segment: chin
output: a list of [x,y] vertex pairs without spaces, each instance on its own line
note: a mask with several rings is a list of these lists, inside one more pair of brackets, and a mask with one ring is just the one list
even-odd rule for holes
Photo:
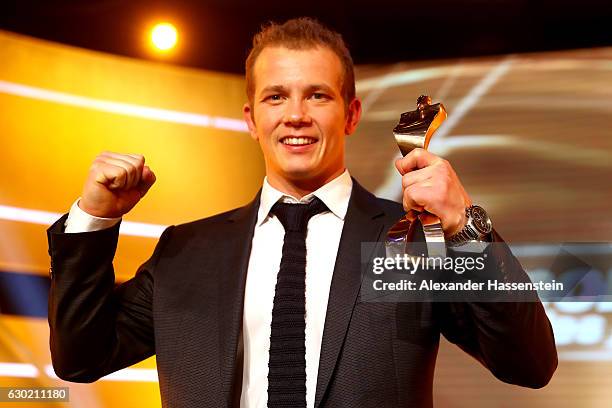
[[292,179],[296,178],[301,179],[307,178],[315,176],[320,173],[320,169],[316,165],[309,163],[305,163],[295,160],[292,162],[288,162],[286,166],[281,167],[282,174],[284,174],[287,178]]
[[303,181],[315,179],[319,177],[319,174],[315,172],[311,169],[307,170],[294,170],[286,172],[286,178],[289,180]]
[[302,181],[315,180],[319,179],[324,174],[321,171],[321,169],[315,166],[292,166],[291,168],[287,168],[283,170],[284,177],[288,180]]

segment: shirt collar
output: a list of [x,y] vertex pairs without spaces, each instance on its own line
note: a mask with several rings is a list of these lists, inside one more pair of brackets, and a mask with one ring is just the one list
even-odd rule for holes
[[344,220],[348,208],[348,204],[353,184],[349,173],[346,169],[343,173],[315,191],[305,196],[300,200],[287,194],[281,192],[270,185],[266,177],[264,178],[260,200],[257,223],[258,227],[266,220],[273,205],[280,200],[284,202],[293,203],[308,203],[315,196],[319,198],[330,210],[332,213],[342,220]]

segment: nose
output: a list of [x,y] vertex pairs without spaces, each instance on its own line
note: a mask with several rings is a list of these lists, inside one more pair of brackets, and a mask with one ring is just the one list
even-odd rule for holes
[[283,119],[285,125],[294,127],[298,127],[307,126],[311,123],[311,119],[309,115],[306,101],[301,100],[291,99],[287,104]]

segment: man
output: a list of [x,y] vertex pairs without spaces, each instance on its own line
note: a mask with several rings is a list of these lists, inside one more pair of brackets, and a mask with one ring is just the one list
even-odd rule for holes
[[[141,156],[105,152],[94,160],[79,202],[48,231],[53,273],[49,310],[53,364],[58,376],[70,381],[88,382],[156,354],[163,405],[172,407],[275,406],[342,407],[427,407],[432,405],[432,380],[440,333],[478,359],[503,381],[531,387],[544,387],[556,369],[556,354],[551,327],[540,303],[377,303],[360,301],[361,274],[360,243],[379,241],[406,210],[426,210],[438,216],[448,237],[458,236],[468,221],[465,211],[472,203],[448,161],[418,149],[395,163],[402,176],[404,206],[374,197],[351,178],[344,165],[344,138],[355,130],[362,110],[355,93],[352,61],[340,36],[310,19],[293,19],[282,25],[271,25],[256,36],[246,67],[248,101],[243,112],[252,137],[259,142],[265,159],[266,177],[259,195],[247,206],[195,222],[166,229],[153,254],[132,279],[114,289],[112,261],[117,240],[119,219],[144,196],[156,178]],[[509,251],[491,251],[497,273],[505,279],[524,280],[526,275]],[[303,222],[308,231],[295,232],[283,217],[283,208],[303,208],[322,201],[322,212]],[[280,289],[287,270],[294,271],[299,257],[303,275],[295,282],[293,304],[282,303]],[[282,311],[295,306],[301,323]],[[481,240],[502,241],[495,232]],[[292,323],[283,329],[281,319]]]

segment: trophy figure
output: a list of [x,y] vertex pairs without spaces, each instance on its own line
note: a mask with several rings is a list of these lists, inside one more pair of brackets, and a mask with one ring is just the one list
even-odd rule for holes
[[[398,253],[404,253],[410,256],[423,256],[412,243],[416,234],[420,233],[417,229],[420,225],[415,221],[419,219],[427,249],[427,257],[446,257],[446,249],[443,229],[438,217],[428,212],[417,212],[412,210],[403,217],[388,231],[386,240],[387,256],[392,256]],[[396,141],[403,156],[407,155],[411,151],[416,148],[427,149],[432,136],[446,118],[447,114],[444,106],[440,103],[432,105],[430,96],[422,95],[417,99],[417,110],[402,113],[399,122],[393,131]]]

